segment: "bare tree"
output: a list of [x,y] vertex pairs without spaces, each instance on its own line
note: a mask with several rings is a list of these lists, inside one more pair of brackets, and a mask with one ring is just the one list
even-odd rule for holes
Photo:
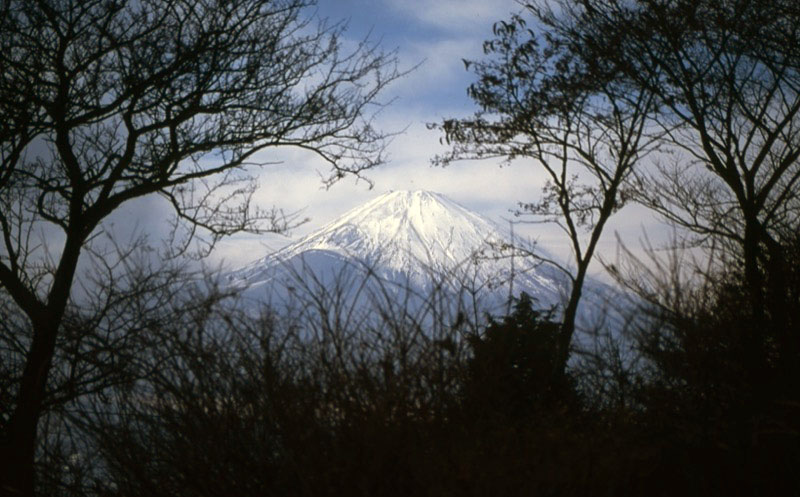
[[[394,284],[359,263],[323,277],[304,273],[306,267],[270,284],[291,286],[293,298],[283,307],[276,304],[256,310],[252,303],[237,308],[213,287],[178,283],[180,277],[154,275],[153,282],[173,283],[149,289],[114,310],[132,318],[125,325],[139,331],[123,334],[134,340],[136,381],[106,382],[101,391],[89,392],[72,412],[62,409],[46,414],[42,429],[55,439],[47,447],[45,489],[63,489],[65,495],[209,495],[231,491],[239,495],[338,495],[351,493],[357,488],[383,486],[408,479],[405,472],[386,471],[386,461],[397,461],[396,449],[407,450],[404,432],[435,433],[456,407],[469,345],[464,336],[475,336],[483,326],[466,318],[457,323],[454,309],[441,308],[441,301],[452,302],[447,275],[425,296],[410,286]],[[134,307],[164,300],[169,303],[146,312],[136,313]],[[413,456],[408,461],[413,469],[421,460]],[[118,284],[106,290],[116,292],[126,285]],[[137,276],[151,271],[133,271]]]
[[609,66],[639,90],[653,92],[658,107],[651,124],[663,130],[662,142],[671,155],[663,157],[655,170],[640,170],[637,199],[672,221],[696,234],[700,243],[729,243],[744,268],[751,294],[751,309],[756,320],[765,314],[785,323],[787,261],[783,249],[798,227],[800,161],[800,34],[797,29],[800,13],[796,2],[781,0],[760,1],[750,0],[703,1],[649,0],[640,2],[559,0],[543,21],[571,42],[571,49],[600,67]]
[[[612,67],[596,68],[576,54],[556,30],[533,31],[521,14],[494,26],[496,38],[484,44],[485,60],[465,63],[479,78],[467,92],[482,109],[472,118],[444,121],[441,127],[452,150],[435,161],[444,165],[456,160],[501,157],[507,160],[528,159],[546,173],[548,181],[538,202],[521,203],[517,215],[533,215],[536,222],[554,222],[565,232],[572,249],[573,270],[554,260],[545,261],[559,267],[570,277],[572,284],[564,310],[558,348],[557,375],[565,368],[587,272],[608,219],[631,198],[625,186],[638,162],[655,147],[655,141],[647,132],[647,120],[653,101],[651,94],[631,87],[624,78],[617,78]],[[547,13],[531,6],[528,12],[539,21]]]
[[[385,136],[371,128],[369,109],[382,89],[398,75],[393,54],[385,54],[366,40],[348,52],[341,47],[342,26],[306,16],[305,9],[314,2],[303,0],[249,0],[232,3],[219,0],[55,1],[1,0],[0,5],[0,107],[3,117],[0,127],[0,285],[31,324],[18,384],[0,420],[0,486],[7,495],[32,495],[34,450],[45,390],[81,256],[102,228],[102,221],[129,200],[156,193],[168,200],[187,235],[179,249],[185,249],[198,228],[212,238],[243,230],[280,230],[286,221],[276,212],[264,212],[250,206],[253,185],[245,168],[266,160],[256,153],[272,147],[291,146],[312,151],[332,166],[327,182],[381,164]],[[52,238],[38,235],[46,230],[59,232],[61,247],[53,248]]]
[[[143,244],[133,244],[113,253],[107,252],[103,261],[94,259],[95,266],[78,282],[84,294],[70,300],[64,314],[42,401],[36,449],[36,491],[44,495],[87,495],[102,477],[105,463],[91,442],[99,429],[98,420],[103,416],[120,416],[122,412],[115,396],[134,393],[135,386],[163,373],[162,357],[177,353],[169,335],[177,329],[192,329],[193,321],[226,306],[234,292],[230,289],[221,290],[210,275],[191,269],[185,260],[156,261]],[[13,311],[20,329],[0,336],[0,357],[12,373],[3,377],[11,380],[12,388],[18,389],[31,329],[29,322],[17,307]],[[142,401],[140,396],[130,402]]]

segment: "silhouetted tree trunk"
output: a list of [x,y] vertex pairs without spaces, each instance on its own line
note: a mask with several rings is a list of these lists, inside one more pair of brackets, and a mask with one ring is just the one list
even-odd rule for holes
[[781,0],[681,1],[646,0],[634,3],[615,0],[558,0],[551,8],[531,3],[529,7],[550,30],[555,30],[581,60],[590,60],[593,70],[627,82],[635,90],[653,93],[657,106],[646,126],[648,134],[659,130],[661,149],[669,154],[657,156],[652,166],[637,170],[638,187],[632,191],[634,198],[695,235],[697,243],[718,244],[723,238],[742,264],[751,296],[750,309],[756,321],[769,314],[778,326],[786,326],[781,275],[781,249],[795,228],[800,197],[800,76],[800,33],[794,28],[800,21],[800,11],[795,2]]
[[[644,127],[653,109],[653,96],[647,91],[630,86],[627,81],[593,66],[593,61],[580,59],[558,30],[546,28],[537,34],[520,15],[509,20],[496,23],[494,32],[497,38],[484,43],[485,60],[464,63],[480,78],[467,92],[481,109],[473,118],[444,121],[440,126],[453,150],[434,161],[444,166],[456,160],[501,157],[509,161],[527,159],[547,174],[548,180],[539,201],[520,202],[517,214],[533,216],[535,220],[554,223],[565,232],[572,250],[571,261],[545,259],[539,254],[529,254],[563,270],[573,282],[564,309],[555,375],[562,375],[567,363],[586,276],[608,219],[630,199],[627,183],[641,159],[653,150],[655,139]],[[542,20],[542,12],[531,9],[537,23]],[[574,274],[565,264],[575,264]]]
[[[93,240],[103,229],[103,221],[127,201],[157,193],[173,207],[176,229],[185,229],[186,235],[173,249],[174,255],[186,252],[198,229],[212,240],[237,231],[280,231],[293,221],[278,211],[259,210],[250,203],[257,184],[244,171],[251,164],[269,162],[254,154],[280,146],[295,147],[314,153],[332,167],[328,183],[382,163],[385,134],[373,130],[367,110],[382,89],[398,76],[393,53],[385,54],[367,41],[346,53],[339,43],[344,26],[302,17],[312,2],[304,0],[247,0],[240,2],[184,0],[140,0],[71,2],[6,0],[0,3],[0,114],[0,289],[8,294],[29,322],[31,334],[19,373],[19,387],[4,410],[9,413],[0,427],[0,487],[4,494],[31,496],[34,491],[34,461],[40,415],[81,256],[103,260],[92,253]],[[42,228],[61,230],[63,246],[54,247]]]

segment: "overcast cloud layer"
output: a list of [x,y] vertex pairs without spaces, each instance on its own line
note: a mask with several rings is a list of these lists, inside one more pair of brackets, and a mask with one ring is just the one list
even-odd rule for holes
[[[265,152],[256,159],[268,162],[279,160],[280,164],[266,166],[258,173],[260,188],[256,196],[260,206],[268,208],[274,206],[289,212],[298,212],[311,220],[289,233],[295,239],[332,220],[348,210],[389,190],[422,189],[440,192],[502,224],[513,218],[510,213],[519,201],[532,201],[539,197],[545,179],[532,163],[521,161],[502,167],[499,160],[457,163],[445,169],[431,166],[431,157],[444,150],[438,132],[426,128],[426,123],[439,122],[446,117],[466,117],[476,110],[465,92],[473,77],[465,70],[462,60],[482,57],[482,42],[492,36],[492,24],[521,9],[515,0],[321,0],[317,12],[318,17],[347,21],[347,40],[355,43],[367,37],[379,41],[385,50],[397,50],[402,70],[419,66],[389,88],[382,101],[391,103],[377,116],[376,125],[386,132],[401,132],[388,148],[389,163],[365,174],[372,184],[349,177],[325,190],[319,178],[327,173],[326,165],[311,154],[289,150]],[[263,256],[291,240],[278,236],[241,235],[222,241],[210,258],[212,263],[235,267]],[[599,249],[613,259],[616,231],[632,245],[636,245],[644,227],[652,234],[661,231],[651,217],[638,208],[626,208],[612,220]],[[567,242],[556,228],[540,225],[520,225],[514,230],[528,239],[534,239],[556,253],[568,254]],[[161,231],[153,223],[160,219],[147,213],[161,208],[156,200],[149,199],[122,207],[124,219],[138,218],[141,229]]]

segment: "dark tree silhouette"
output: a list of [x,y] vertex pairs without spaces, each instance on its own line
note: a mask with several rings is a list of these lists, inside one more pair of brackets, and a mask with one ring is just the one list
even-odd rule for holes
[[[157,193],[172,205],[179,225],[188,231],[177,251],[184,250],[198,228],[212,239],[241,230],[280,230],[287,221],[278,211],[263,212],[249,205],[254,186],[248,178],[245,167],[267,161],[256,153],[272,147],[291,146],[312,151],[331,165],[330,183],[350,172],[355,174],[382,162],[383,136],[371,127],[368,109],[382,89],[397,76],[393,54],[384,54],[366,40],[349,53],[340,48],[341,25],[314,20],[303,12],[313,2],[302,0],[249,0],[235,3],[211,0],[28,1],[6,0],[0,2],[0,107],[3,117],[0,127],[0,285],[31,325],[18,386],[3,408],[0,424],[0,487],[5,495],[31,495],[38,419],[81,254],[87,254],[103,220],[129,200]],[[60,231],[60,247],[50,246],[36,235],[45,230]]]
[[524,292],[514,303],[512,312],[498,321],[491,318],[483,335],[471,338],[470,344],[473,355],[468,362],[468,378],[465,385],[465,395],[466,407],[472,412],[485,414],[494,412],[503,417],[497,422],[530,421],[534,413],[565,401],[570,397],[570,381],[563,375],[554,375],[554,364],[557,360],[559,325],[552,320],[552,313],[537,311],[530,296]]
[[[742,268],[730,267],[705,271],[700,278],[687,279],[686,262],[673,255],[665,259],[662,253],[650,253],[651,261],[644,262],[625,250],[614,274],[641,298],[637,322],[631,331],[642,357],[636,368],[627,368],[640,411],[635,415],[642,440],[635,443],[660,459],[660,469],[653,474],[653,483],[661,485],[672,494],[687,493],[745,495],[793,495],[800,491],[794,468],[800,459],[800,355],[783,341],[786,321],[795,329],[800,321],[800,289],[797,268],[786,273],[788,310],[782,319],[771,319],[767,313],[756,320],[750,310],[749,284]],[[782,247],[786,254],[797,254],[799,246],[796,239]],[[760,340],[754,343],[755,332]]]
[[624,79],[637,90],[653,93],[657,107],[647,129],[662,132],[660,140],[669,155],[662,156],[655,169],[639,170],[637,187],[633,189],[637,199],[673,222],[694,232],[700,242],[727,243],[742,263],[751,294],[750,308],[756,317],[767,313],[780,320],[787,307],[785,273],[788,262],[783,248],[797,226],[799,202],[800,160],[800,34],[795,27],[800,21],[800,10],[795,2],[780,0],[761,1],[749,0],[701,1],[649,0],[641,1],[554,1],[552,8],[531,6],[547,29],[555,32],[581,60],[592,61],[591,70],[610,71],[615,79]]
[[[546,173],[548,179],[540,201],[520,203],[519,215],[533,215],[535,222],[554,222],[564,231],[570,243],[575,270],[570,270],[557,261],[546,260],[563,270],[573,281],[564,311],[555,368],[563,371],[567,362],[586,275],[607,222],[631,197],[625,186],[635,165],[654,148],[656,136],[647,133],[646,124],[654,102],[650,91],[633,86],[611,68],[599,68],[573,51],[568,41],[555,29],[545,29],[538,33],[528,26],[529,22],[520,15],[494,26],[496,38],[484,43],[485,60],[464,62],[479,78],[469,87],[468,94],[481,109],[472,118],[444,121],[440,126],[453,150],[434,160],[443,166],[457,160],[501,157],[507,160],[526,159]],[[535,22],[541,23],[539,10],[531,8]]]

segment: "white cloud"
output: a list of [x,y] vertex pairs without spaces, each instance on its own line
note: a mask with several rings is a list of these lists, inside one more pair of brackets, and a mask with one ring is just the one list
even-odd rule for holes
[[466,101],[466,82],[472,77],[466,72],[462,59],[480,57],[480,40],[473,38],[448,38],[439,40],[423,41],[414,41],[404,46],[400,55],[402,67],[418,67],[407,75],[391,85],[388,91],[402,99],[410,99],[414,97],[421,97],[418,104],[426,101],[426,96],[444,92],[450,93],[452,97],[447,99],[447,103],[454,100]]
[[[407,68],[424,61],[418,69],[391,85],[382,100],[396,100],[379,114],[375,124],[385,131],[407,130],[393,140],[389,148],[390,162],[365,174],[375,185],[371,191],[367,183],[348,176],[326,191],[319,178],[329,172],[329,166],[311,153],[288,149],[265,152],[258,157],[265,161],[280,159],[282,164],[266,166],[258,174],[261,185],[255,197],[259,205],[268,208],[274,206],[309,217],[311,221],[293,231],[293,237],[300,237],[349,210],[388,190],[423,189],[440,192],[498,222],[511,217],[510,211],[520,202],[539,199],[545,176],[532,164],[521,160],[500,168],[500,160],[456,163],[445,169],[430,166],[431,157],[446,150],[439,142],[440,134],[425,127],[425,123],[441,121],[442,117],[465,117],[476,109],[465,95],[471,76],[464,68],[462,60],[482,57],[482,42],[491,36],[492,24],[521,9],[516,0],[385,0],[376,3],[354,0],[342,3],[341,15],[347,17],[349,8],[354,12],[349,36],[355,41],[372,27],[372,37],[379,38],[385,33],[398,47],[401,66]],[[287,241],[279,238],[243,235],[224,242],[215,254],[217,260],[224,259],[233,265],[259,258]],[[643,227],[649,231],[656,225],[651,214],[627,208],[612,220],[601,241],[601,250],[613,256],[616,245],[614,230],[636,239]],[[524,237],[536,239],[551,251],[566,254],[570,250],[562,233],[552,225],[520,225],[515,230]]]
[[521,10],[518,2],[514,0],[497,0],[493,1],[481,0],[386,0],[386,4],[393,9],[405,15],[424,23],[444,30],[459,31],[479,29],[484,30],[495,22],[508,18],[511,13]]

